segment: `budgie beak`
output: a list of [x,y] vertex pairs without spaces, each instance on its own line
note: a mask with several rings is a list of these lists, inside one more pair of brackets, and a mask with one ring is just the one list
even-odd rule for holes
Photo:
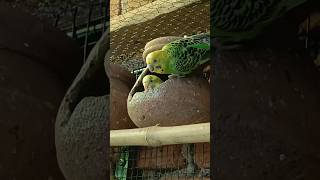
[[152,73],[154,70],[153,66],[149,64],[148,63],[147,67]]

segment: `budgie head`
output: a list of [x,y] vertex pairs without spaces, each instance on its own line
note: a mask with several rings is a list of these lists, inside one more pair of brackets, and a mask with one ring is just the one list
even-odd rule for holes
[[169,61],[168,56],[166,52],[162,50],[160,50],[152,52],[147,55],[146,60],[147,68],[152,72],[154,72],[160,74],[170,74],[169,63]]
[[142,82],[145,90],[153,89],[159,87],[159,86],[163,81],[158,77],[154,75],[147,75],[143,78]]

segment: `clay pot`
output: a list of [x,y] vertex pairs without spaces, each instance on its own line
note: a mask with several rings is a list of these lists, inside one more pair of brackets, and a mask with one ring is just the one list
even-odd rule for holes
[[120,81],[114,80],[115,81],[110,81],[110,98],[111,102],[110,121],[110,128],[111,130],[120,129],[127,129],[134,128],[136,127],[131,120],[128,114],[127,109],[126,102],[127,96],[130,90],[128,86]]
[[[62,175],[56,162],[54,139],[54,123],[57,110],[64,93],[64,89],[62,84],[54,73],[51,72],[46,68],[34,62],[30,59],[5,50],[0,52],[0,100],[0,125],[0,141],[3,145],[0,152],[5,158],[0,161],[3,166],[3,172],[12,172],[1,174],[2,179],[10,179],[14,177],[18,179],[31,179],[36,176],[39,179],[46,179],[50,176],[55,179],[63,179]],[[42,166],[46,164],[49,166]]]
[[215,142],[213,149],[213,161],[216,167],[220,167],[215,174],[216,179],[235,179],[239,180],[256,179],[272,180],[277,179],[287,180],[298,179],[320,179],[319,169],[320,135],[319,129],[320,125],[320,82],[319,75],[308,56],[296,49],[289,49],[263,48],[257,47],[234,51],[217,51],[215,58],[214,92],[215,104],[213,116],[213,129],[211,134]]
[[46,179],[65,180],[57,164],[56,151],[54,137],[54,127],[56,115],[62,98],[63,98],[66,88],[79,70],[81,62],[79,64],[80,49],[74,42],[63,33],[40,21],[36,18],[23,12],[23,10],[16,8],[11,8],[1,1],[0,6],[0,18],[3,25],[0,29],[0,118],[0,141],[2,145],[0,151],[1,156],[0,161],[0,179]]
[[157,125],[164,126],[185,125],[206,122],[210,122],[210,90],[208,82],[205,79],[197,77],[188,77],[184,78],[169,79],[162,83],[158,88],[142,92],[136,92],[129,96],[127,104],[129,116],[138,127],[145,127]]
[[129,92],[135,81],[135,79],[133,75],[129,72],[123,68],[116,64],[112,64],[106,61],[105,63],[105,67],[108,78],[109,76],[110,88],[110,105],[111,103],[110,110],[110,128],[111,130],[122,129],[127,129],[134,128],[136,127],[131,120],[129,116],[127,111],[127,107],[126,103]]

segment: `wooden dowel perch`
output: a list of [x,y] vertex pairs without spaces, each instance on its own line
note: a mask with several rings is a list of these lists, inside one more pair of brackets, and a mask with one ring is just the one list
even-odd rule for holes
[[144,128],[131,129],[117,130],[110,130],[110,146],[156,146],[178,144],[198,143],[203,142],[210,142],[210,123],[200,123],[198,124],[187,125],[179,126],[165,127],[155,126]]

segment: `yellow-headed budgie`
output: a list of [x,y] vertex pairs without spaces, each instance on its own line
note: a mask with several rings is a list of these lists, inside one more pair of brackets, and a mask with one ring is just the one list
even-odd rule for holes
[[144,76],[144,77],[142,81],[142,83],[144,87],[145,91],[159,87],[159,86],[163,81],[158,77],[154,75],[148,75]]

